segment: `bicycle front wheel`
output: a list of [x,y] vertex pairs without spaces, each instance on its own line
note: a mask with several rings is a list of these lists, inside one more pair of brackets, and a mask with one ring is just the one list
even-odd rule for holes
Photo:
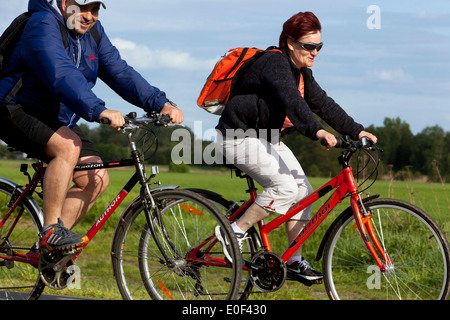
[[[124,299],[193,300],[236,299],[241,279],[242,261],[236,239],[233,235],[229,222],[225,218],[209,201],[198,195],[185,190],[167,190],[153,194],[153,198],[159,209],[160,218],[153,211],[152,218],[157,240],[161,243],[163,254],[159,248],[150,230],[141,201],[136,201],[124,213],[116,231],[113,246],[113,265],[120,292]],[[223,248],[214,236],[214,229],[218,225],[222,228],[230,245],[233,263],[225,259]]]
[[31,263],[31,255],[38,256],[37,250],[32,248],[38,240],[38,234],[42,228],[37,209],[29,197],[25,197],[13,211],[10,210],[19,193],[19,189],[15,188],[12,182],[8,183],[1,181],[0,184],[0,300],[34,300],[39,298],[45,286],[40,278],[37,264],[33,266]]
[[346,211],[340,216],[326,244],[323,263],[324,281],[330,299],[344,299],[423,300],[447,299],[449,294],[449,272],[450,264],[448,243],[443,232],[431,217],[422,210],[411,204],[399,200],[387,199],[376,199],[365,202],[365,207],[371,218],[371,223],[378,239],[391,263],[384,261],[387,271],[382,273],[362,240],[359,232],[355,225],[355,221],[351,210]]

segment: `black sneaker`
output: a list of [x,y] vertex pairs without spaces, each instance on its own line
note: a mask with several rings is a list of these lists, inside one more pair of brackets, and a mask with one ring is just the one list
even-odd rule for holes
[[287,275],[286,280],[293,280],[298,281],[308,286],[315,284],[322,283],[323,275],[322,273],[313,269],[305,259],[303,259],[300,262],[296,261],[291,264],[287,264]]
[[58,223],[43,228],[43,231],[39,235],[39,249],[41,253],[47,253],[55,251],[66,250],[81,250],[83,245],[88,242],[87,236],[82,236],[74,233],[65,227],[61,219],[58,219]]
[[[215,227],[215,234],[218,240],[222,245],[224,252],[226,258],[231,262],[232,262],[232,260],[230,252],[230,245],[228,241],[225,237],[220,226]],[[235,233],[236,238],[237,238],[240,251],[241,253],[242,251],[242,244],[243,240],[247,239],[246,237],[246,233],[242,234],[238,233]]]

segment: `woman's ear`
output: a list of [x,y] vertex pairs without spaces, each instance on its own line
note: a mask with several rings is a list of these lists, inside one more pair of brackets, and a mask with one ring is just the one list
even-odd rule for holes
[[295,41],[291,38],[289,37],[286,42],[287,43],[287,47],[289,50],[290,51],[294,51],[294,47]]

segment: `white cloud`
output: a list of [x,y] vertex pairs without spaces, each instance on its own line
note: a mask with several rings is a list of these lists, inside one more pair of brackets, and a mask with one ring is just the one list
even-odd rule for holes
[[190,53],[179,51],[175,51],[164,49],[153,50],[144,45],[137,44],[131,41],[118,38],[114,38],[110,41],[117,47],[120,52],[122,57],[131,65],[141,69],[152,69],[163,68],[182,70],[211,70],[214,65],[217,61],[217,59],[204,60],[193,57]]
[[376,73],[376,77],[381,80],[386,81],[398,81],[403,80],[401,81],[411,80],[412,78],[411,76],[405,73],[403,69],[393,69],[389,70],[381,70]]

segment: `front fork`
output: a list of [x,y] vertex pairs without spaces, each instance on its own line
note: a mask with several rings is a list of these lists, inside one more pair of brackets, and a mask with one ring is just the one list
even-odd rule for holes
[[[361,198],[360,194],[355,193],[351,195],[351,205],[354,216],[356,222],[355,224],[359,231],[366,246],[378,265],[381,272],[385,273],[387,270],[386,263],[389,267],[392,263],[387,254],[377,237],[371,221],[373,214],[367,211]],[[386,262],[384,263],[380,260],[384,260]],[[379,252],[381,259],[378,254]]]

